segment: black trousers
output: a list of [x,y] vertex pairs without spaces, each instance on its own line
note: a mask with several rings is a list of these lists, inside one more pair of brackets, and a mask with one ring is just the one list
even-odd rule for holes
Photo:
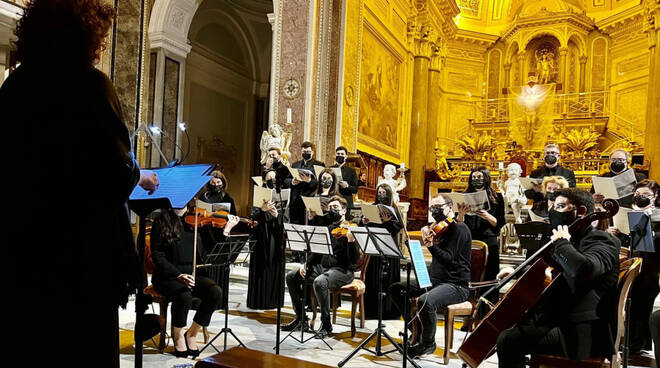
[[650,328],[655,350],[655,354],[656,364],[660,364],[660,349],[660,310],[656,310],[651,316],[649,322],[649,326]]
[[194,288],[191,290],[183,283],[177,279],[163,280],[157,280],[153,283],[155,290],[167,297],[171,302],[171,317],[173,326],[179,328],[185,327],[187,323],[187,315],[192,306],[192,300],[193,296],[201,299],[193,320],[198,324],[205,327],[209,325],[212,314],[221,302],[222,293],[221,289],[216,282],[209,278],[202,276],[196,276]]
[[537,325],[528,320],[502,332],[498,337],[497,342],[498,368],[525,368],[525,355],[535,353],[558,355],[565,356],[566,352],[561,333],[558,327],[542,325]]

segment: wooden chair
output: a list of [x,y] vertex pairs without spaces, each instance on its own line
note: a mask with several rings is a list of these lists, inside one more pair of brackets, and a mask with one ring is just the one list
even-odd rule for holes
[[[167,345],[167,339],[168,335],[166,330],[167,326],[168,307],[170,302],[167,297],[159,293],[154,289],[153,285],[148,285],[143,291],[145,295],[149,295],[152,297],[153,301],[159,304],[159,318],[160,328],[158,348],[159,353],[163,353]],[[154,267],[155,267],[151,259],[150,239],[150,235],[148,232],[145,238],[145,258],[144,263],[145,271],[153,275]],[[196,309],[202,300],[193,296],[192,309]],[[204,343],[208,343],[209,339],[209,335],[207,327],[203,327]]]
[[[450,351],[453,346],[453,328],[455,317],[465,317],[467,318],[472,316],[478,299],[478,293],[472,284],[482,281],[485,273],[488,256],[488,248],[485,242],[477,240],[472,240],[471,265],[471,277],[470,288],[474,295],[470,295],[467,301],[461,303],[450,305],[444,308],[443,313],[445,317],[445,344],[443,358],[445,366],[449,363],[449,357]],[[415,343],[419,334],[419,321],[416,316],[413,320],[413,337],[410,344]],[[413,298],[411,302],[411,316],[417,313],[417,298]]]
[[[366,289],[364,281],[366,276],[366,269],[369,262],[370,256],[362,254],[356,266],[359,273],[359,277],[355,279],[350,283],[339,288],[329,289],[333,301],[332,312],[332,323],[336,325],[336,318],[339,299],[342,294],[350,295],[352,300],[351,317],[351,337],[355,337],[356,331],[355,321],[356,315],[356,308],[359,302],[360,320],[360,328],[364,328],[365,321],[364,310],[364,294]],[[311,327],[314,328],[314,323],[317,315],[316,300],[313,290],[311,293],[311,301],[313,314],[312,319],[310,322]]]
[[552,368],[556,367],[577,368],[619,368],[621,363],[619,359],[618,350],[625,330],[624,326],[626,315],[625,305],[631,285],[639,274],[642,262],[641,258],[631,258],[620,263],[620,269],[618,285],[617,326],[615,343],[614,346],[617,351],[613,356],[607,357],[595,357],[580,361],[571,360],[566,357],[538,354],[531,354],[530,368]]

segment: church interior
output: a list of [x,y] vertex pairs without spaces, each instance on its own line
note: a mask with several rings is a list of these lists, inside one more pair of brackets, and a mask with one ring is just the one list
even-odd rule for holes
[[[619,148],[628,152],[630,167],[656,181],[660,180],[660,0],[106,0],[118,11],[98,66],[112,80],[120,100],[124,121],[132,135],[134,152],[141,168],[162,168],[174,161],[185,164],[213,164],[223,172],[239,216],[249,217],[253,203],[253,177],[261,175],[264,153],[276,143],[286,163],[301,160],[301,143],[312,142],[315,159],[331,166],[338,146],[346,147],[349,163],[364,182],[353,197],[355,206],[375,202],[378,184],[388,180],[395,182],[403,223],[413,238],[429,221],[430,200],[438,193],[463,192],[468,186],[473,168],[486,167],[494,183],[506,181],[508,164],[518,163],[523,178],[544,164],[544,148],[550,143],[561,149],[560,165],[573,171],[577,188],[590,190],[593,178],[610,171],[610,153]],[[229,297],[230,321],[246,346],[272,353],[275,311],[253,311],[243,305],[247,275],[245,264],[231,268]],[[330,352],[322,343],[284,346],[283,355],[333,366],[376,326],[377,320],[369,320],[354,338],[349,335],[351,299],[343,299],[337,329],[343,332]],[[17,68],[14,29],[27,0],[0,0],[0,85]],[[438,350],[434,356],[417,361],[422,366],[460,367],[462,362],[456,352],[463,338],[462,318],[456,319],[453,347],[438,327]],[[134,366],[133,309],[120,310],[121,367]],[[183,366],[196,362],[157,353],[155,342],[144,342],[144,362],[147,367]],[[401,357],[373,357],[365,353],[346,365],[358,367],[400,366]],[[522,251],[501,246],[500,266],[521,264]],[[390,333],[398,339],[403,320],[387,321]],[[208,330],[223,328],[223,311],[217,311]],[[497,367],[497,359],[491,356],[481,367]],[[286,319],[294,315],[287,298],[284,308]],[[514,214],[506,213],[507,222],[515,222]],[[521,208],[525,214],[531,202]]]

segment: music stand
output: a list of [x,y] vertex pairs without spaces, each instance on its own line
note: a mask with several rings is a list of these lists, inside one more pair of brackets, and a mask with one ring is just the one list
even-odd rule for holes
[[[420,367],[404,353],[404,351],[384,329],[385,325],[382,322],[382,304],[384,294],[382,290],[382,283],[379,279],[378,302],[378,327],[354,349],[351,353],[338,363],[338,367],[342,367],[355,355],[362,349],[363,349],[377,356],[382,356],[397,351],[404,356],[404,361],[406,360],[416,367]],[[405,258],[402,254],[388,230],[384,228],[367,227],[350,227],[349,230],[353,235],[364,254],[374,257],[390,257]],[[384,352],[381,349],[381,340],[383,336],[391,342],[395,349]],[[373,338],[376,338],[376,349],[372,350],[365,347]],[[384,262],[380,262],[379,266],[378,275],[382,275]]]
[[[168,168],[151,170],[159,176],[159,186],[157,190],[150,194],[140,186],[136,186],[129,197],[128,204],[129,208],[139,216],[137,246],[140,265],[143,265],[146,240],[146,218],[150,213],[159,208],[183,208],[212,177],[208,175],[215,166],[207,164],[200,164],[196,165],[184,165]],[[142,266],[136,293],[136,302],[135,309],[136,313],[135,338],[135,368],[142,368],[143,352],[143,344],[139,337],[141,334],[137,330],[141,328],[139,323],[149,303],[147,298],[144,294],[144,289],[146,282],[146,274]]]
[[526,254],[526,258],[528,258],[539,250],[543,244],[550,240],[550,236],[552,235],[552,227],[550,224],[542,222],[526,222],[528,223],[514,224],[518,238],[520,243],[520,247],[527,250]]
[[210,346],[214,348],[219,353],[220,351],[212,344],[219,336],[224,335],[223,352],[227,347],[227,335],[230,334],[242,347],[246,348],[245,344],[236,336],[228,326],[228,311],[229,307],[228,298],[228,287],[224,288],[228,284],[229,274],[228,270],[230,265],[236,260],[241,253],[251,253],[252,250],[242,251],[246,244],[251,246],[255,244],[257,240],[249,240],[250,234],[242,234],[240,235],[233,235],[229,237],[229,241],[216,243],[211,252],[205,255],[203,264],[197,266],[197,268],[210,268],[210,277],[217,279],[217,274],[226,271],[223,275],[223,291],[225,304],[224,309],[225,320],[223,329],[201,349],[200,353]]
[[[309,253],[333,255],[332,244],[328,228],[324,226],[310,226],[285,223],[284,228],[286,235],[286,243],[291,251],[299,251],[304,253],[305,262],[303,267],[306,267],[308,257]],[[277,341],[276,349],[285,340],[290,337],[301,344],[305,343],[313,338],[318,338],[333,351],[333,348],[317,332],[312,329],[310,338],[304,339],[304,329],[302,325],[303,321],[301,321],[300,338],[293,336],[295,329],[287,334],[281,341]],[[303,281],[303,291],[300,303],[303,320],[306,314],[305,309],[305,302],[307,295],[307,285],[309,277],[307,272]],[[277,328],[279,332],[280,327],[278,323]]]

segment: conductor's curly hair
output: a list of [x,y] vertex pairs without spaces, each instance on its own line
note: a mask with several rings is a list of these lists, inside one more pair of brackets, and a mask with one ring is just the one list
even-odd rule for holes
[[106,4],[101,0],[30,0],[27,4],[22,18],[18,21],[15,33],[18,39],[15,43],[17,51],[17,60],[22,62],[55,61],[65,61],[70,63],[91,65],[99,58],[101,53],[106,48],[105,39],[116,13],[112,6]]

